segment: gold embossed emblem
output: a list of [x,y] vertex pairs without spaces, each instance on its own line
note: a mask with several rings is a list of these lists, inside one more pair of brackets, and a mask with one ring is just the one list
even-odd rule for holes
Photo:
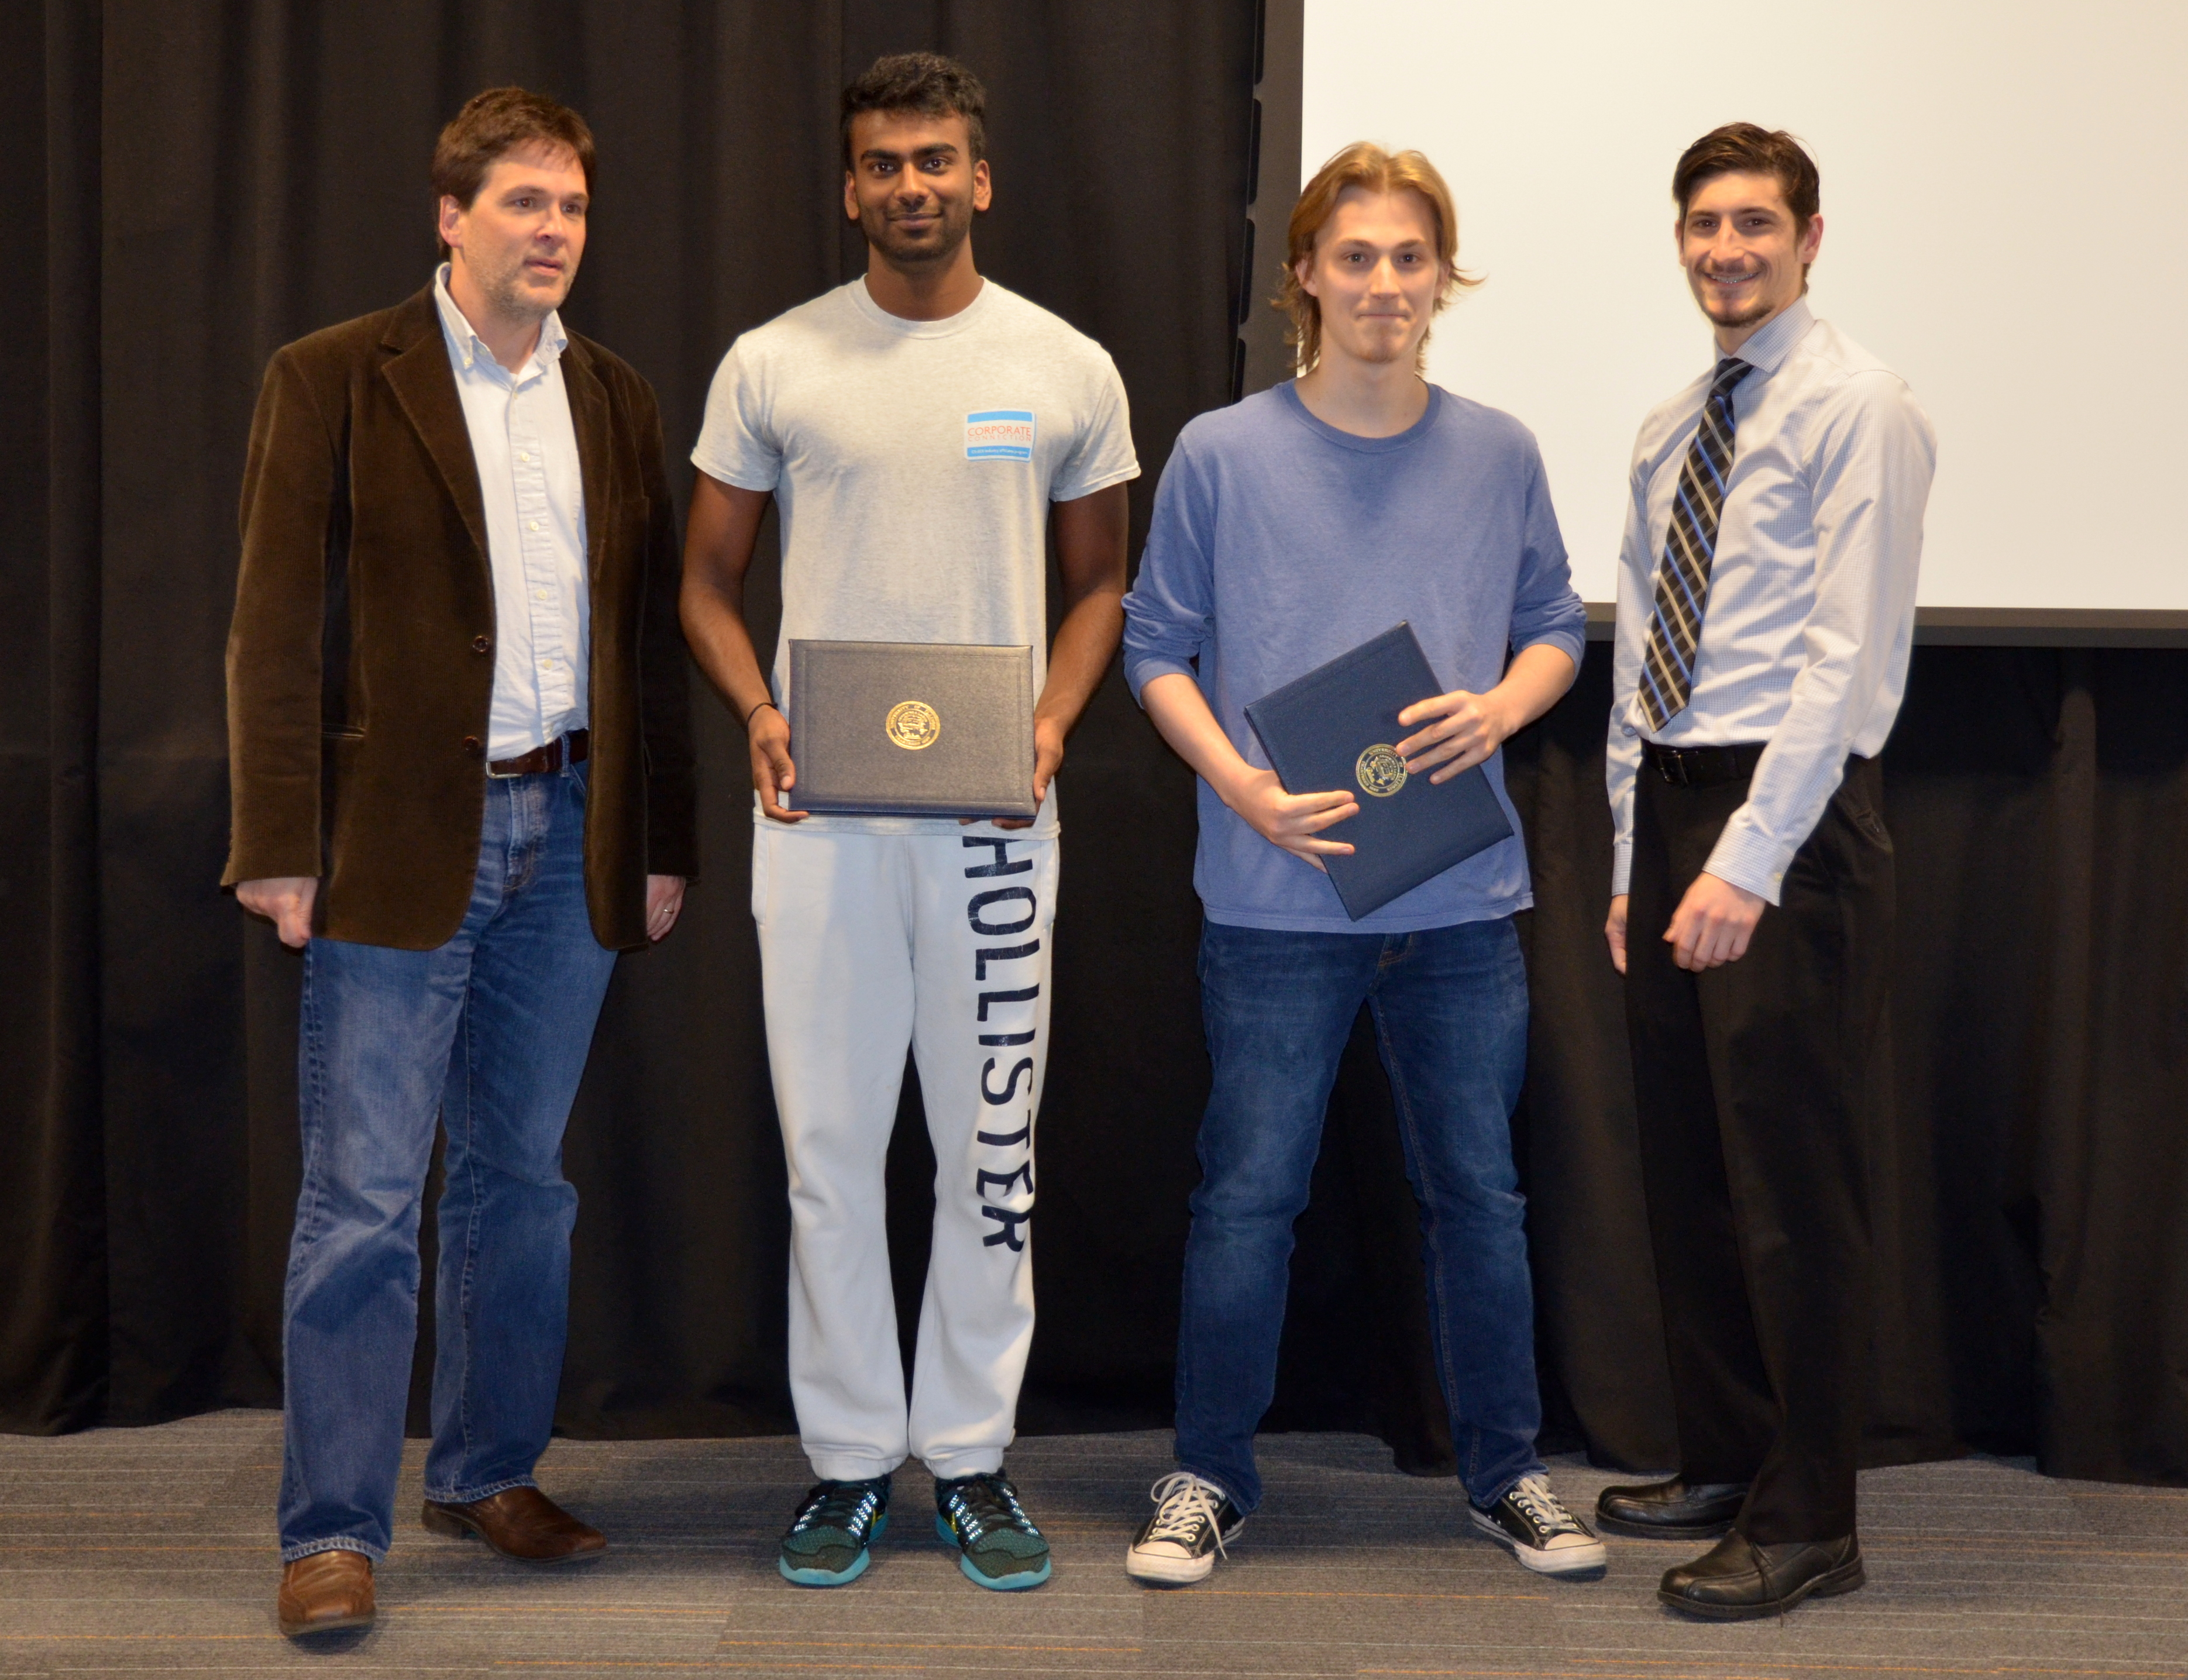
[[937,742],[941,725],[939,713],[928,704],[914,699],[894,705],[886,717],[885,732],[894,745],[909,751],[923,750]]
[[1371,745],[1362,753],[1356,764],[1356,777],[1362,790],[1375,798],[1389,798],[1401,790],[1409,777],[1404,762],[1389,744]]

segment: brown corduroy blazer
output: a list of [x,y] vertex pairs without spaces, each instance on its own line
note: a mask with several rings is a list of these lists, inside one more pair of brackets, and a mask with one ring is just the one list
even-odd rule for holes
[[[465,915],[478,863],[496,624],[482,490],[431,288],[394,307],[327,329],[282,348],[270,362],[254,418],[241,499],[242,559],[227,658],[233,837],[223,885],[268,877],[320,877],[317,927],[333,939],[413,950],[431,949],[453,937]],[[656,397],[642,377],[600,346],[572,333],[561,361],[581,462],[590,596],[589,764],[584,867],[591,927],[604,947],[644,947],[646,876],[696,874],[695,790],[685,648],[677,617],[680,565]]]

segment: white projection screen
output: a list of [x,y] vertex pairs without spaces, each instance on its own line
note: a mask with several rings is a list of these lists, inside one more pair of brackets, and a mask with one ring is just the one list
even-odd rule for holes
[[1826,237],[1810,283],[1813,307],[1908,379],[1940,436],[1919,598],[1925,607],[2067,615],[2188,608],[2188,4],[2182,0],[1838,0],[1826,6],[1708,7],[1678,0],[1305,1],[1300,135],[1303,173],[1356,138],[1423,149],[1447,177],[1460,206],[1460,266],[1486,279],[1441,318],[1430,352],[1431,379],[1520,417],[1540,439],[1581,594],[1610,600],[1631,446],[1642,414],[1706,366],[1713,352],[1674,258],[1670,172],[1686,144],[1723,121],[1749,120],[1800,135],[1820,163]]

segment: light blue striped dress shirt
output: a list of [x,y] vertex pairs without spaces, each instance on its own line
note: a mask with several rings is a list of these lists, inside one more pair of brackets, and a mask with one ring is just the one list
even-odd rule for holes
[[1811,312],[1803,300],[1765,325],[1735,353],[1757,369],[1734,392],[1736,434],[1689,705],[1651,736],[1636,696],[1658,571],[1681,470],[1711,382],[1710,369],[1646,418],[1636,444],[1619,573],[1614,687],[1606,775],[1616,835],[1613,894],[1627,892],[1631,866],[1633,787],[1644,738],[1679,747],[1768,741],[1743,803],[1727,823],[1706,871],[1777,904],[1785,873],[1836,790],[1849,753],[1869,758],[1882,748],[1903,699],[1912,638],[1924,514],[1935,464],[1935,433],[1903,381]]

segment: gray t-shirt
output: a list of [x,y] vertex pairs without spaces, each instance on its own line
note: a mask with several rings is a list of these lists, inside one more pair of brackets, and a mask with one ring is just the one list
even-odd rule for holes
[[[1031,646],[1037,694],[1046,674],[1046,530],[1049,503],[1079,499],[1137,475],[1124,387],[1107,352],[1054,315],[989,280],[967,307],[942,321],[902,320],[874,304],[861,278],[825,294],[737,338],[716,372],[692,462],[730,486],[775,493],[782,533],[782,620],[771,685],[778,702],[788,706],[789,641],[812,639]],[[811,817],[797,829],[879,832],[961,832],[950,819]],[[1052,786],[1032,832],[1056,832],[1056,795]]]

